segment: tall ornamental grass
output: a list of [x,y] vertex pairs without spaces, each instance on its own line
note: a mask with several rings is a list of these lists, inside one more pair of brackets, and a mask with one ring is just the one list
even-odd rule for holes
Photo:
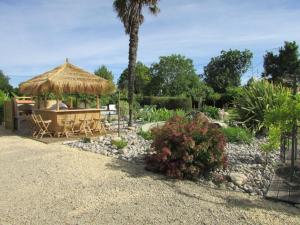
[[266,112],[273,108],[277,108],[284,104],[290,97],[291,93],[289,89],[280,85],[276,85],[267,81],[263,80],[254,82],[248,86],[244,87],[242,91],[241,96],[236,99],[237,111],[241,120],[245,126],[254,131],[260,131],[264,126],[264,119]]

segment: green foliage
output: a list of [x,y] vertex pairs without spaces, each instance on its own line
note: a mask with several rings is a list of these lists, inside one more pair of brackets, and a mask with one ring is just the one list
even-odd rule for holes
[[120,116],[124,117],[122,116],[127,116],[128,114],[129,109],[129,105],[127,101],[122,101],[121,99],[120,103],[120,107],[119,107],[117,103],[117,107],[120,108],[120,115]]
[[4,112],[3,114],[4,107],[3,109],[4,105],[4,102],[10,99],[9,98],[8,96],[4,91],[0,90],[0,124],[3,120]]
[[[145,91],[147,86],[151,79],[150,72],[149,68],[147,66],[140,62],[137,62],[135,66],[135,73],[134,86],[134,90],[135,94],[145,94]],[[125,69],[120,76],[118,82],[118,88],[122,90],[127,90],[128,88],[128,69]]]
[[184,116],[185,114],[185,112],[184,111],[179,109],[175,110],[170,110],[163,108],[156,109],[154,106],[146,106],[142,109],[141,109],[138,115],[138,119],[139,118],[146,122],[153,122],[164,121],[168,120],[174,116]]
[[291,74],[299,73],[300,67],[300,61],[299,56],[298,45],[294,42],[285,42],[283,47],[280,48],[278,54],[274,54],[273,52],[267,52],[265,56],[264,57],[264,73],[263,71],[262,77],[268,78],[270,80],[276,83],[284,83],[286,84],[291,78]]
[[175,109],[182,109],[186,111],[190,111],[192,108],[192,103],[191,98],[181,97],[162,97],[150,96],[146,96],[142,98],[140,103],[141,103],[142,106],[146,105],[150,105],[155,106],[158,108]]
[[203,102],[204,102],[207,100],[211,100],[211,96],[212,96],[214,92],[212,88],[208,86],[205,82],[201,81],[197,84],[196,82],[196,85],[191,89],[190,90],[188,95],[192,97],[190,98],[194,99],[192,100],[198,102],[198,108],[201,108]]
[[297,124],[300,118],[300,97],[298,93],[297,95],[293,97],[291,96],[287,99],[281,96],[282,100],[282,104],[272,108],[268,109],[265,114],[264,120],[264,124],[268,129],[268,143],[261,146],[262,151],[266,152],[266,155],[270,152],[278,149],[280,144],[281,135],[287,133],[289,134],[292,133],[293,124]]
[[118,149],[122,149],[127,146],[128,143],[123,139],[119,140],[113,140],[111,141],[112,145],[113,145]]
[[197,74],[194,66],[192,60],[181,55],[173,55],[169,56],[161,56],[159,62],[151,65],[150,70],[151,80],[147,88],[147,95],[164,96],[190,96],[190,91],[198,87],[200,82],[200,78]]
[[281,131],[279,127],[274,126],[270,126],[269,129],[268,133],[267,142],[266,144],[262,144],[261,146],[261,150],[267,154],[273,151],[278,149],[280,146],[280,139]]
[[286,88],[281,85],[275,85],[267,81],[256,81],[250,85],[243,88],[241,96],[236,100],[237,110],[241,120],[245,125],[247,127],[252,130],[257,131],[261,130],[264,126],[264,121],[266,112],[271,109],[281,107],[290,97],[290,91]]
[[241,81],[241,77],[248,69],[250,65],[253,54],[248,50],[241,51],[237,50],[230,50],[228,51],[221,51],[221,55],[216,57],[212,58],[208,65],[204,67],[204,76],[205,80],[215,91],[220,93],[224,93],[228,87],[235,87],[239,86]]
[[146,140],[152,140],[153,139],[153,135],[152,135],[151,131],[146,131],[148,132],[141,130],[137,133],[137,134],[142,137]]
[[87,137],[83,137],[85,138],[82,138],[82,142],[85,143],[91,143],[91,138]]
[[112,72],[108,70],[108,68],[104,65],[103,65],[100,67],[96,70],[95,70],[94,74],[98,76],[108,80],[113,81],[113,79],[114,77]]
[[4,74],[2,70],[0,70],[0,90],[4,92],[5,93],[9,93],[13,91],[13,87],[9,84],[9,77]]
[[225,138],[221,131],[213,124],[209,123],[206,118],[199,114],[199,115],[192,119],[190,119],[183,117],[174,117],[166,123],[163,127],[155,128],[152,131],[154,136],[154,140],[152,146],[155,150],[154,154],[148,156],[146,160],[147,166],[146,168],[152,171],[159,172],[173,178],[185,178],[192,179],[218,167],[226,167],[227,160],[226,158],[224,149],[225,145]]
[[213,119],[219,119],[219,108],[211,106],[205,106],[201,108],[201,112],[202,112],[207,116]]
[[228,127],[226,128],[222,128],[222,131],[226,138],[228,142],[250,144],[252,140],[252,133],[247,130],[243,128],[237,127]]
[[222,102],[222,105],[227,105],[225,106],[234,105],[235,102],[236,104],[235,100],[241,97],[243,88],[241,87],[228,87],[227,89],[226,87],[226,92],[224,93],[223,94],[220,101]]
[[223,96],[221,94],[216,92],[213,92],[209,94],[207,98],[212,101],[214,106],[216,105],[216,101],[217,101]]

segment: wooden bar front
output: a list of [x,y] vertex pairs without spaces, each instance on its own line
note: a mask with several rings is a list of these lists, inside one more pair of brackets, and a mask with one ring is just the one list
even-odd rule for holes
[[49,126],[49,130],[54,133],[58,133],[63,131],[64,121],[73,120],[75,121],[75,127],[79,127],[82,119],[83,120],[100,119],[100,109],[73,109],[71,110],[35,110],[35,114],[40,114],[43,120],[51,120],[51,122]]

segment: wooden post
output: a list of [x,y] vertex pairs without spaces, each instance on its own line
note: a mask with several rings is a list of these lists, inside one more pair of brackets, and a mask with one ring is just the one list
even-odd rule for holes
[[45,94],[44,97],[44,107],[46,110],[47,106],[47,94]]
[[100,108],[100,104],[99,95],[97,95],[96,98],[96,108],[99,109]]
[[40,96],[38,94],[37,99],[37,108],[40,109]]
[[118,91],[118,137],[120,137],[120,91]]
[[73,109],[73,97],[71,95],[70,100],[70,108]]
[[56,101],[56,110],[59,111],[59,98],[57,96]]

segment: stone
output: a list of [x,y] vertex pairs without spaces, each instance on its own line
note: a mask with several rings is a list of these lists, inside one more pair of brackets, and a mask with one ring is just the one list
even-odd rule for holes
[[126,129],[134,131],[136,128],[132,126],[130,126]]
[[241,186],[247,181],[247,177],[244,174],[240,173],[234,172],[230,174],[230,178],[233,183],[239,186]]
[[111,142],[117,142],[122,141],[122,138],[117,136],[116,137],[112,137]]
[[260,154],[255,154],[254,159],[254,161],[258,164],[262,164],[264,161]]
[[296,204],[294,205],[295,207],[300,209],[300,204]]

